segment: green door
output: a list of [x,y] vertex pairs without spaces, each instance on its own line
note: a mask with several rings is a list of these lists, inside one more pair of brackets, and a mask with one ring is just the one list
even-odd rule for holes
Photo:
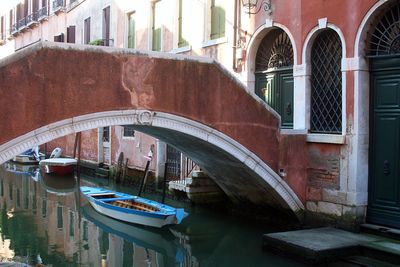
[[372,59],[371,94],[370,152],[369,185],[369,201],[367,217],[369,222],[393,227],[400,228],[400,174],[399,170],[400,136],[400,60],[395,57],[382,59],[377,58]]
[[293,128],[293,73],[291,68],[281,71],[276,71],[256,73],[256,82],[255,91],[257,95],[261,98],[276,111],[281,117],[281,128]]

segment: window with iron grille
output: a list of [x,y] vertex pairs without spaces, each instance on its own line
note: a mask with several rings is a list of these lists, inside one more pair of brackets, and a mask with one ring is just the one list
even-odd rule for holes
[[400,54],[400,4],[396,3],[395,5],[389,5],[386,11],[381,13],[380,17],[376,19],[375,25],[372,25],[371,30],[368,34],[369,36],[369,44],[367,54],[371,56],[387,55],[394,54]]
[[124,125],[123,128],[123,137],[133,137],[135,136],[135,132],[133,126],[134,125]]
[[334,134],[342,134],[342,80],[341,65],[342,51],[341,42],[337,33],[330,28],[321,32],[316,38],[312,47],[311,58],[311,68],[312,72],[311,79],[311,132],[315,133]]

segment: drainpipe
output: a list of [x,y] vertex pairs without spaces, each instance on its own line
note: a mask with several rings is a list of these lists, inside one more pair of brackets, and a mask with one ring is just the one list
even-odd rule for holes
[[238,2],[241,0],[235,0],[234,9],[234,23],[233,28],[234,32],[233,41],[233,58],[232,67],[236,72],[237,68],[236,55],[237,45],[238,21]]

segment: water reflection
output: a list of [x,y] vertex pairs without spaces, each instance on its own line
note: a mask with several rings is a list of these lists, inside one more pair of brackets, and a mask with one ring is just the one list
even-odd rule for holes
[[[78,184],[74,177],[40,176],[35,168],[25,171],[15,171],[17,167],[9,165],[0,168],[0,261],[17,261],[32,265],[42,261],[47,266],[153,266],[161,267],[168,266],[196,267],[201,266],[259,266],[263,261],[268,266],[301,266],[297,264],[261,252],[261,231],[239,222],[232,221],[232,217],[228,217],[222,214],[210,213],[202,209],[191,208],[189,217],[184,220],[182,224],[167,228],[157,229],[123,223],[97,213],[79,193]],[[81,179],[81,185],[95,186],[99,182],[93,179]],[[119,192],[136,193],[128,188],[119,188]],[[111,183],[109,187],[116,187]]]

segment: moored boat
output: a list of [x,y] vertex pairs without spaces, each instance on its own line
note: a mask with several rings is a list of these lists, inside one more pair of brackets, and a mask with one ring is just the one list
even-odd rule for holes
[[112,218],[127,222],[161,228],[166,225],[179,224],[188,214],[181,208],[176,208],[154,201],[136,196],[134,196],[101,188],[83,186],[79,188],[83,194],[95,210],[100,213],[108,216]]
[[39,152],[38,148],[34,148],[36,149],[30,149],[14,157],[12,161],[19,163],[26,164],[38,164],[40,160],[46,159],[45,158],[45,154]]
[[42,160],[39,163],[44,172],[48,174],[53,173],[57,175],[65,175],[73,173],[76,165],[77,165],[77,161],[76,159],[68,158],[52,158],[48,159]]

